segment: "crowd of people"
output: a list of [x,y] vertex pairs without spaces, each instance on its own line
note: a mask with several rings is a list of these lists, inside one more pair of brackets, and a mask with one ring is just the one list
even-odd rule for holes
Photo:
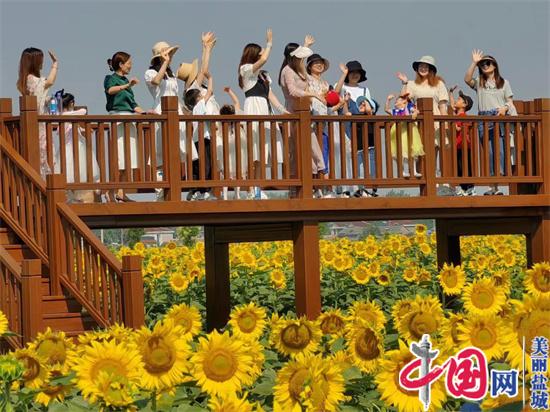
[[[231,87],[224,88],[232,103],[220,106],[212,89],[214,81],[209,69],[209,62],[216,43],[216,36],[211,31],[202,35],[202,53],[200,65],[198,59],[180,64],[175,71],[171,66],[179,46],[160,41],[153,46],[150,64],[143,76],[153,101],[139,106],[132,91],[140,82],[138,78],[130,76],[133,66],[132,55],[123,51],[116,52],[107,62],[110,73],[103,80],[108,114],[126,115],[144,113],[161,113],[161,97],[176,96],[179,101],[178,114],[209,115],[224,114],[267,115],[278,113],[292,113],[298,110],[300,97],[310,97],[312,114],[319,116],[332,114],[355,115],[377,115],[380,107],[367,86],[367,74],[360,61],[354,60],[339,65],[341,76],[331,85],[323,76],[330,66],[329,60],[312,50],[315,40],[310,34],[305,37],[303,44],[289,43],[284,48],[282,64],[276,79],[284,97],[284,105],[273,92],[274,82],[264,67],[272,55],[273,33],[267,29],[265,45],[250,43],[244,46],[236,75],[239,86],[245,97],[243,105]],[[406,74],[399,72],[395,75],[401,83],[401,92],[387,96],[383,110],[390,115],[416,117],[418,111],[415,103],[418,98],[432,98],[434,115],[454,114],[463,117],[472,109],[473,99],[461,90],[455,98],[456,86],[449,88],[439,75],[435,58],[424,56],[411,63],[415,78],[409,79]],[[501,75],[495,58],[475,49],[463,80],[477,94],[478,114],[500,116],[517,114],[510,85]],[[26,48],[21,55],[17,88],[22,95],[37,96],[39,114],[47,114],[52,88],[56,80],[59,64],[56,55],[50,50],[51,70],[45,78],[42,73],[45,54],[38,48]],[[395,124],[391,129],[391,152],[395,162],[402,161],[403,177],[421,177],[420,160],[424,153],[420,130],[415,124],[411,131],[403,126],[399,140]],[[186,144],[186,122],[180,122],[180,150],[184,160],[188,158],[187,147],[191,148],[193,179],[199,179],[199,166],[205,167],[207,179],[211,177],[210,140],[211,126],[204,126],[205,165],[201,165],[198,156],[198,128],[195,121],[193,128],[193,145]],[[328,121],[323,130],[322,146],[316,137],[311,139],[312,170],[316,177],[327,178],[330,165]],[[136,133],[129,133],[130,148],[125,147],[123,123],[119,123],[121,129],[117,135],[119,177],[123,182],[128,169],[124,159],[130,159],[130,169],[138,168]],[[457,163],[460,177],[467,169],[470,177],[472,166],[469,149],[467,156],[462,157],[463,139],[470,145],[472,124],[457,122]],[[265,134],[264,160],[269,164],[271,155],[280,163],[284,157],[281,130],[270,131],[270,122],[264,122]],[[243,153],[243,174],[248,170],[246,159],[253,161],[251,179],[259,179],[261,169],[260,122],[254,122],[252,129],[252,155]],[[376,158],[373,132],[366,129],[368,147],[363,147],[363,139],[357,139],[357,162],[363,165],[363,156],[368,156],[370,170],[361,172],[363,177],[375,177]],[[504,127],[495,138],[495,127],[489,127],[489,142],[490,174],[495,175],[493,156],[495,150],[500,150],[501,174],[504,168]],[[316,191],[315,197],[353,196],[358,197],[378,196],[377,190],[358,187],[355,191],[338,193],[327,187]],[[83,163],[80,171],[82,181],[86,176],[86,143],[81,141],[81,159],[72,160],[73,149],[65,149],[68,181],[74,181],[73,173],[68,170],[75,160]],[[45,130],[42,124],[39,128],[42,175],[59,171],[58,163],[53,168],[47,163]],[[63,107],[60,114],[86,114],[83,110],[75,111],[73,94],[61,92]],[[157,126],[155,135],[158,172],[160,178],[162,163],[162,130]],[[126,202],[131,200],[122,190],[105,192],[106,201]],[[212,194],[206,188],[189,191],[188,200],[213,199]],[[295,139],[288,140],[291,174],[295,173],[296,157]],[[434,123],[436,151],[447,139],[440,130],[440,122]],[[475,195],[475,189],[470,183],[456,186],[456,195]],[[346,122],[345,150],[351,157],[351,122]],[[266,199],[266,192],[252,186],[246,198]],[[497,186],[491,186],[485,195],[503,194]],[[94,159],[92,176],[97,180],[98,166]],[[230,162],[231,176],[235,177],[234,162]],[[65,137],[70,140],[72,130],[65,130]],[[414,168],[409,170],[409,159],[412,155]],[[340,156],[335,155],[334,162],[341,162]],[[239,199],[240,193],[237,187],[235,196]],[[270,143],[271,136],[275,136],[276,142]],[[130,152],[129,156],[124,155],[125,150]],[[396,159],[400,151],[402,159]]]

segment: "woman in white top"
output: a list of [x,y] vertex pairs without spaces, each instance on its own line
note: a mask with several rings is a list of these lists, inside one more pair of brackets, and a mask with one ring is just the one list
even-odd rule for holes
[[[180,46],[171,46],[167,43],[162,41],[157,43],[153,47],[153,55],[149,69],[145,73],[145,80],[150,93],[154,99],[153,111],[158,114],[162,114],[161,101],[161,97],[170,96],[178,97],[178,114],[184,115],[183,103],[180,96],[177,78],[171,70],[170,65],[172,58]],[[161,167],[163,163],[163,155],[162,128],[156,125],[156,158],[157,167]],[[180,122],[180,150],[183,155],[184,162],[186,158],[186,145],[185,122]],[[198,157],[194,145],[192,145],[192,160]]]
[[[58,64],[57,58],[52,51],[48,51],[50,57],[52,61],[52,66],[47,77],[41,77],[41,72],[43,65],[44,55],[42,50],[32,47],[24,49],[20,58],[19,71],[19,77],[17,83],[17,88],[22,95],[29,95],[37,97],[38,107],[38,114],[42,115],[48,113],[47,107],[48,105],[48,91],[55,82],[57,76]],[[40,167],[41,175],[44,177],[51,169],[47,162],[47,149],[46,134],[44,124],[39,124]]]
[[[260,69],[264,66],[268,59],[271,51],[272,43],[272,31],[268,28],[266,36],[266,46],[263,50],[258,44],[252,43],[247,44],[244,49],[242,54],[239,66],[239,85],[244,92],[246,97],[244,103],[244,113],[247,115],[267,115],[272,114],[272,107],[275,107],[279,112],[287,113],[283,106],[278,100],[271,89],[271,79],[268,73]],[[253,148],[252,159],[254,163],[254,178],[259,180],[261,171],[260,166],[260,151],[259,122],[254,122],[252,126],[253,138]],[[270,123],[265,122],[263,126],[265,131],[265,146],[266,162],[270,164],[269,158],[274,155],[271,151],[271,132]],[[276,133],[276,158],[278,163],[282,163],[283,159],[282,146],[282,138],[279,130],[277,128]],[[262,197],[262,193],[252,187],[250,197],[254,195]]]

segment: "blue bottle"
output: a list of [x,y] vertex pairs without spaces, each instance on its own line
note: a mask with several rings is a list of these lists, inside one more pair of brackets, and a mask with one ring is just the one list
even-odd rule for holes
[[52,96],[49,103],[49,114],[51,115],[55,115],[59,114],[58,109],[58,105],[57,100],[56,98]]

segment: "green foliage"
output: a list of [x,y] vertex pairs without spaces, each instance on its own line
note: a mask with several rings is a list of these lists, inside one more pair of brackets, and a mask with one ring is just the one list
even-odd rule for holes
[[189,226],[185,227],[180,227],[176,229],[175,234],[176,239],[182,244],[186,246],[191,246],[195,243],[200,232],[200,227],[196,226]]

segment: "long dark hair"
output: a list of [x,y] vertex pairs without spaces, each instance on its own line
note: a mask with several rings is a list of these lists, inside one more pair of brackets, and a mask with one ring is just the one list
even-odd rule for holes
[[63,93],[62,98],[62,102],[63,108],[67,108],[70,104],[75,102],[75,96],[70,93]]
[[[154,71],[159,72],[162,65],[162,61],[160,57],[155,57],[152,61],[150,67],[149,65],[149,69],[156,70]],[[164,78],[165,79],[169,77],[174,77],[173,73],[170,67],[171,66],[168,66],[165,73]]]
[[[501,76],[499,72],[499,67],[497,61],[491,56],[484,56],[481,61],[486,60],[490,60],[492,64],[493,64],[495,68],[494,73],[494,78],[497,89],[501,89],[504,85],[504,80]],[[484,88],[487,80],[487,76],[483,72],[480,66],[478,66],[480,87]]]
[[243,51],[239,65],[238,74],[238,82],[240,87],[243,88],[244,86],[242,77],[240,73],[240,69],[242,65],[247,64],[253,64],[257,62],[260,58],[261,49],[262,49],[260,45],[253,43],[249,43],[244,47]]
[[288,60],[288,66],[297,74],[305,79],[306,77],[306,71],[305,73],[301,64],[303,59],[294,56],[290,56]]
[[284,59],[281,66],[278,77],[278,84],[281,85],[281,75],[282,71],[288,64],[291,57],[290,54],[294,51],[299,47],[299,43],[289,43],[285,46],[284,55]]
[[116,72],[121,67],[119,66],[125,63],[129,60],[131,56],[127,53],[122,51],[117,51],[112,57],[112,58],[107,60],[107,63],[111,71]]
[[43,51],[37,48],[31,47],[23,50],[20,60],[19,69],[19,76],[16,84],[19,91],[23,96],[29,94],[27,87],[27,79],[28,75],[33,75],[40,78],[40,71],[42,67],[44,56]]

